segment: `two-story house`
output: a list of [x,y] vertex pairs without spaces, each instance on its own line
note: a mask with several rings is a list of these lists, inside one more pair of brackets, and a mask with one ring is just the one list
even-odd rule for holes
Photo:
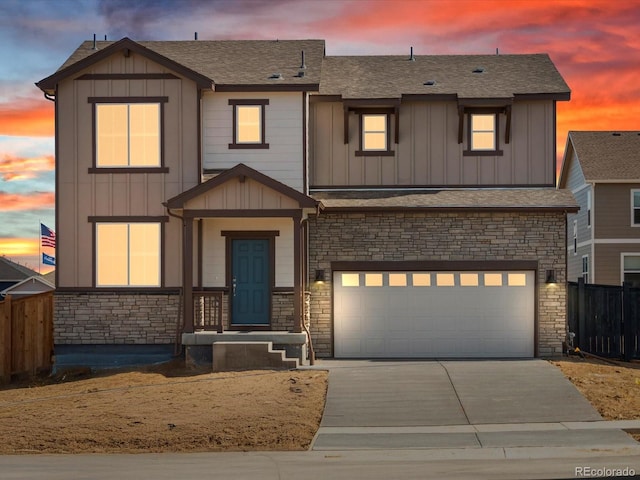
[[640,286],[640,131],[571,131],[568,136],[558,187],[572,191],[580,206],[580,212],[568,214],[567,235],[568,280],[575,281],[581,276],[588,283],[619,285],[626,281],[633,286]]
[[[229,332],[247,332],[243,339],[270,339],[276,344],[306,343],[307,330],[319,357],[527,357],[559,353],[565,333],[565,215],[578,209],[571,193],[555,189],[556,102],[570,99],[570,90],[547,55],[425,56],[325,56],[323,41],[191,41],[135,42],[126,38],[118,42],[84,42],[57,72],[37,84],[56,104],[56,176],[58,251],[55,333],[56,345],[131,348],[182,343],[193,356],[204,355],[214,342],[239,338]],[[305,350],[286,347],[301,357]]]

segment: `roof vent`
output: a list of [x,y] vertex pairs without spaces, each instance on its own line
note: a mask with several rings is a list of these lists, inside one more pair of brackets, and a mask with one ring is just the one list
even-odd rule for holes
[[194,32],[194,40],[198,40],[198,32]]
[[416,60],[414,54],[413,50],[413,46],[411,46],[410,49],[410,56],[409,60],[411,61],[415,61]]
[[471,72],[477,74],[486,72],[484,71],[486,70],[482,67],[477,67]]
[[427,81],[423,83],[423,85],[428,86],[432,86],[436,85],[436,80],[427,80]]
[[305,56],[305,52],[303,49],[301,52],[301,64],[299,68],[302,69],[306,69]]
[[305,72],[304,70],[300,70],[297,74],[296,76],[297,78],[301,78],[305,77]]
[[613,136],[621,136],[621,133],[617,132],[612,133]]
[[97,50],[96,35],[94,32],[93,37],[93,50]]
[[273,73],[269,78],[269,79],[274,80],[282,80],[283,78],[282,74],[280,73]]

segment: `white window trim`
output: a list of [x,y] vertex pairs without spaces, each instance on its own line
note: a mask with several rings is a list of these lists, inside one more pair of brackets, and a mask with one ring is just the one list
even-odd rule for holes
[[625,257],[640,257],[640,252],[622,252],[620,255],[620,284],[621,286],[624,282],[624,276],[625,272],[624,263]]
[[[581,270],[581,275],[584,280],[585,283],[590,283],[590,268],[589,255],[588,254],[582,256]],[[585,259],[586,261],[586,268],[587,266],[586,272],[584,268],[585,266]]]
[[588,191],[587,192],[587,211],[586,209],[587,216],[586,220],[587,228],[591,229],[593,221],[592,214],[592,197],[591,190],[590,190]]
[[635,223],[634,220],[635,220],[634,215],[635,209],[636,209],[640,210],[640,207],[635,207],[634,204],[634,197],[636,193],[640,194],[640,189],[631,189],[630,192],[630,226],[633,227],[640,227],[640,223]]

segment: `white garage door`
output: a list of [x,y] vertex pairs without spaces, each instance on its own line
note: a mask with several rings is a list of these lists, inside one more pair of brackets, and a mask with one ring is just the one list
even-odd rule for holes
[[334,272],[334,334],[335,358],[466,357],[532,357],[534,353],[534,314],[535,284],[533,271],[510,271],[500,272],[463,271],[459,272]]

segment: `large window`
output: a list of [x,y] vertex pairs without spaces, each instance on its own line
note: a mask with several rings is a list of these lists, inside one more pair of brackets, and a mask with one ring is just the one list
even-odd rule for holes
[[631,226],[640,226],[640,190],[631,190]]
[[161,285],[160,271],[161,247],[161,223],[96,223],[96,286],[103,287],[126,287],[130,286],[151,287],[157,287]]
[[629,283],[633,287],[640,287],[640,254],[622,254],[623,280],[625,283]]
[[230,99],[229,102],[233,109],[233,142],[229,144],[229,148],[242,149],[265,149],[269,148],[269,144],[265,142],[265,106],[269,104],[269,100]]
[[95,162],[97,168],[140,167],[161,167],[161,105],[157,103],[96,103],[95,108],[96,133],[95,140]]

